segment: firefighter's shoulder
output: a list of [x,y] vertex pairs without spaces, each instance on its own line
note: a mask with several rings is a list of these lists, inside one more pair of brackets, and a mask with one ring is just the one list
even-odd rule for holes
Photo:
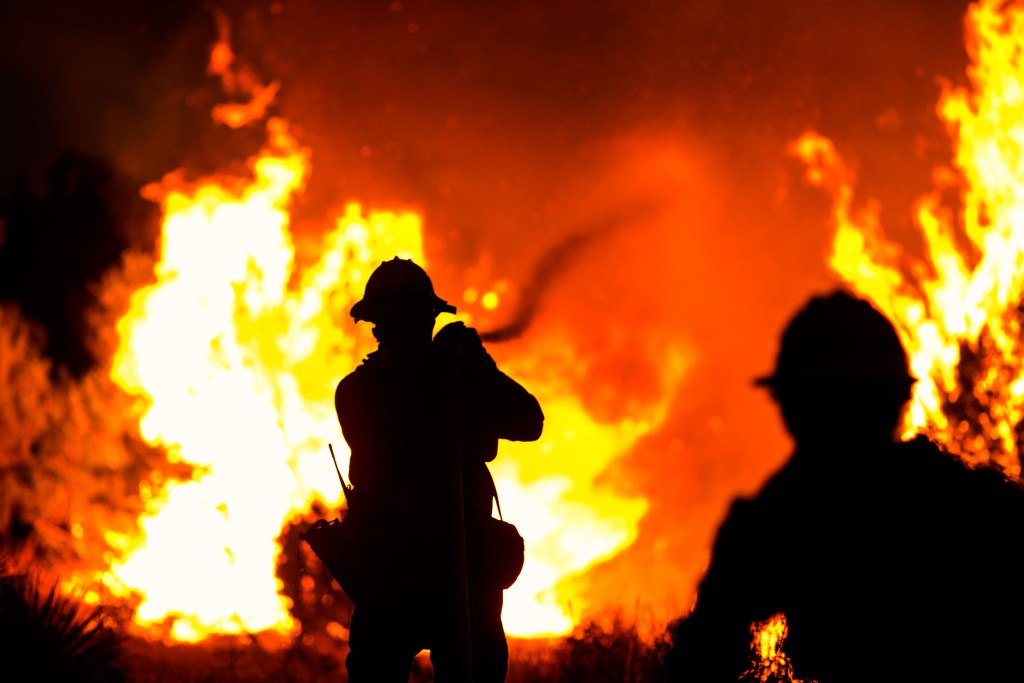
[[359,366],[339,380],[335,393],[335,404],[340,408],[347,404],[357,403],[361,401],[372,381],[374,363],[370,359],[371,354]]

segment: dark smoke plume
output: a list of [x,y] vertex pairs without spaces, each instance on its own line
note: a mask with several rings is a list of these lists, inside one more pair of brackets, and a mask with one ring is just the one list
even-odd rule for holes
[[528,282],[522,292],[520,304],[511,321],[501,327],[479,333],[481,340],[490,343],[511,341],[523,335],[533,322],[542,301],[551,289],[558,276],[566,272],[585,255],[587,249],[595,243],[612,235],[627,224],[626,215],[630,216],[630,222],[635,222],[638,217],[646,217],[651,207],[633,207],[631,212],[621,211],[586,229],[571,233],[544,253],[535,266]]

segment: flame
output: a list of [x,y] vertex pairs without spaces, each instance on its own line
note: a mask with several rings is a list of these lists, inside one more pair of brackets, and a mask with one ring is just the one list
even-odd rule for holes
[[[894,323],[909,353],[913,374],[919,379],[905,421],[905,435],[923,431],[969,461],[995,463],[1014,476],[1021,474],[1017,431],[1024,409],[1024,376],[1020,310],[1024,268],[1024,162],[1021,145],[1024,138],[1024,67],[1020,46],[1024,43],[1024,7],[1019,3],[985,0],[970,5],[965,20],[970,89],[945,85],[936,110],[954,142],[953,169],[935,169],[933,189],[916,202],[914,218],[925,248],[922,258],[912,258],[883,236],[877,204],[853,209],[853,176],[828,139],[809,132],[791,145],[791,152],[806,162],[808,182],[827,190],[833,198],[836,231],[830,263],[844,281],[875,304]],[[958,201],[947,207],[943,196],[957,190]]]
[[219,76],[223,90],[229,94],[248,96],[248,101],[244,102],[222,103],[215,106],[212,112],[213,119],[232,128],[239,128],[266,118],[268,107],[275,101],[280,85],[277,81],[264,85],[256,74],[244,65],[238,65],[230,43],[230,23],[224,13],[216,12],[215,17],[217,23],[219,40],[212,49],[207,68],[207,74]]
[[[284,118],[270,118],[265,146],[249,160],[247,176],[218,175],[190,182],[180,170],[145,188],[143,194],[163,207],[162,233],[154,283],[137,291],[117,328],[121,342],[110,370],[112,379],[137,400],[141,433],[148,442],[165,448],[170,457],[196,467],[191,481],[150,483],[141,491],[146,503],[139,538],[107,538],[125,554],[101,578],[108,591],[138,600],[135,621],[142,632],[192,642],[213,634],[270,631],[293,637],[298,629],[275,571],[282,550],[277,540],[285,524],[318,502],[333,508],[341,504],[341,493],[326,446],[333,441],[343,471],[349,460],[333,409],[334,386],[374,347],[368,332],[349,319],[347,311],[361,295],[370,272],[383,260],[399,255],[425,265],[422,218],[414,212],[367,211],[350,202],[324,236],[318,260],[300,268],[290,231],[290,207],[311,173],[310,150],[301,146]],[[662,398],[614,424],[591,417],[570,386],[552,379],[551,364],[525,349],[502,364],[538,396],[547,414],[546,435],[536,444],[505,444],[493,467],[505,517],[519,526],[527,541],[527,559],[521,578],[506,594],[504,617],[508,633],[521,636],[564,634],[571,629],[585,603],[580,596],[561,594],[558,583],[631,544],[647,505],[641,497],[623,497],[596,482],[609,463],[660,424],[689,360],[682,349],[666,349]],[[223,22],[210,70],[229,75],[233,60]],[[473,284],[485,311],[497,308],[511,284],[501,281],[490,287]],[[546,339],[543,348],[570,366],[575,358],[567,339]],[[266,89],[245,90],[258,103]],[[230,119],[240,125],[252,120],[246,116]]]
[[793,671],[793,663],[783,651],[783,645],[788,633],[788,624],[784,614],[779,613],[762,622],[755,622],[750,629],[752,636],[751,646],[753,666],[741,676],[740,681],[754,683],[815,683],[810,679],[795,679]]
[[778,614],[755,628],[754,646],[762,661],[774,661],[781,653],[781,644],[787,634],[787,624],[784,615]]

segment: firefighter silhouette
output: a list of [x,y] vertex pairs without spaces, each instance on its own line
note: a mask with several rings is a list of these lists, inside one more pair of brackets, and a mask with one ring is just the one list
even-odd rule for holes
[[482,521],[490,520],[495,488],[486,464],[496,456],[499,439],[528,441],[540,438],[544,418],[536,398],[497,368],[475,330],[458,321],[447,325],[432,338],[436,315],[456,309],[435,294],[429,275],[413,261],[396,258],[382,263],[369,277],[363,298],[350,309],[354,320],[371,322],[378,347],[357,369],[340,381],[336,393],[336,408],[343,435],[352,450],[349,471],[352,489],[346,523],[352,522],[359,538],[359,561],[365,581],[355,595],[346,665],[350,683],[407,683],[415,654],[429,648],[436,681],[471,680],[486,683],[505,680],[509,654],[501,620],[504,580],[478,558],[489,541]]
[[1023,556],[1020,534],[1024,526],[1024,489],[993,468],[970,468],[922,437],[903,443],[897,437],[897,427],[914,385],[905,351],[891,323],[868,303],[842,291],[812,299],[790,322],[784,333],[774,372],[756,382],[770,390],[796,446],[790,459],[753,498],[736,500],[720,528],[692,612],[670,626],[671,646],[664,663],[668,681],[736,681],[751,665],[751,625],[784,613],[789,631],[784,645],[797,679],[834,683],[876,681],[1021,681],[1020,648],[1024,638],[1024,603],[1018,583]]

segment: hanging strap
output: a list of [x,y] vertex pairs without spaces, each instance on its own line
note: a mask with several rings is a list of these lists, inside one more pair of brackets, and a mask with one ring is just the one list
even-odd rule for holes
[[503,520],[501,509],[495,482],[485,462],[484,467],[487,473],[491,491],[491,495],[495,503],[499,515],[499,519]]

